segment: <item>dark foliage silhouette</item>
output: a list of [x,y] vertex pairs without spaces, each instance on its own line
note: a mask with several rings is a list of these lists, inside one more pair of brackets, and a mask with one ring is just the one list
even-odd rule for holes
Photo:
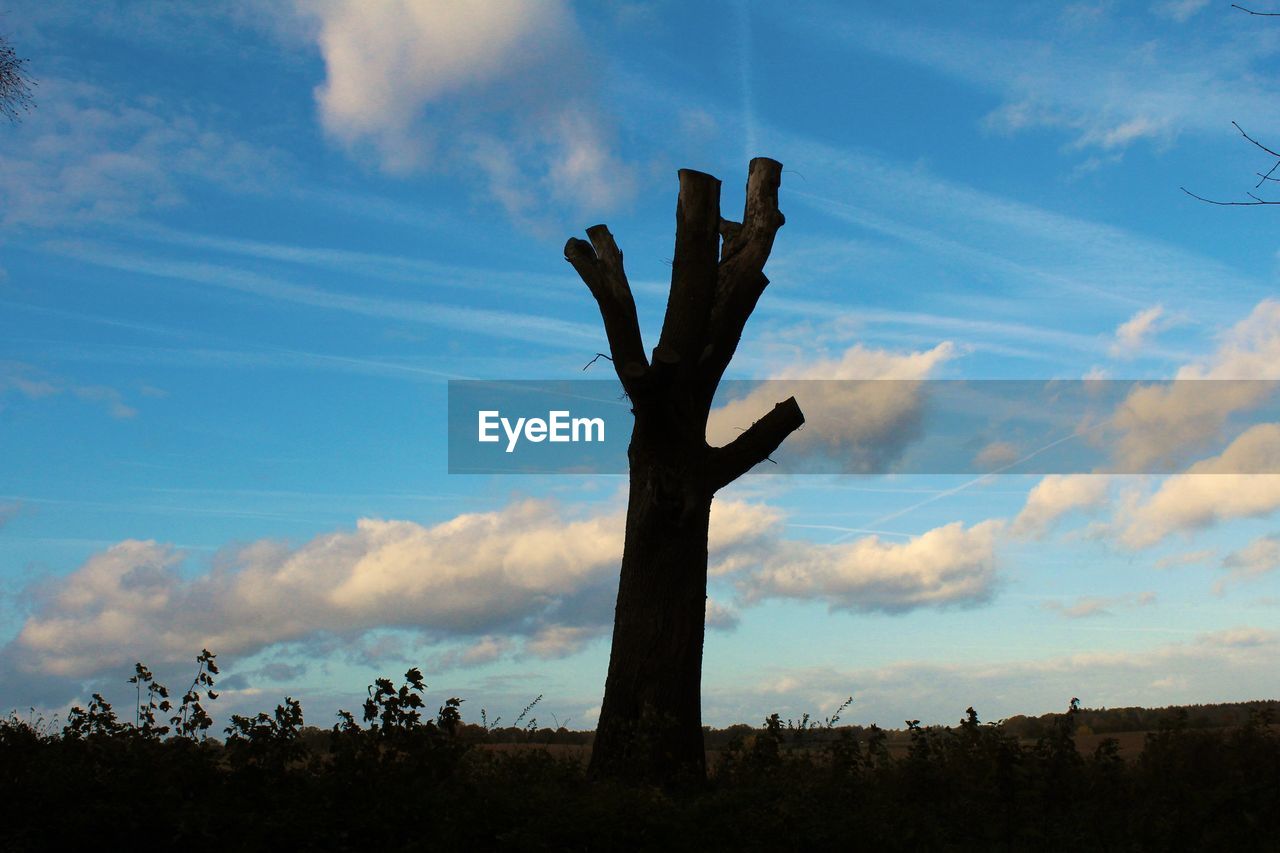
[[[687,789],[589,779],[579,753],[555,754],[550,746],[502,744],[525,729],[463,724],[456,697],[425,716],[427,686],[419,669],[408,670],[400,687],[382,677],[370,685],[361,720],[346,710],[328,732],[305,726],[301,703],[289,697],[270,714],[233,715],[223,744],[189,724],[162,734],[163,686],[139,663],[134,676],[137,705],[132,722],[120,720],[103,696],[72,712],[61,729],[38,717],[0,719],[0,800],[8,810],[4,848],[16,851],[54,850],[90,838],[107,850],[146,841],[192,849],[425,849],[448,845],[463,849],[774,850],[778,849],[973,850],[1270,850],[1280,830],[1280,745],[1271,702],[1224,707],[1223,714],[1251,711],[1241,723],[1198,730],[1188,709],[1166,710],[1136,760],[1124,760],[1112,738],[1085,755],[1079,748],[1080,721],[1094,713],[1073,700],[1064,714],[1047,715],[1036,739],[1019,738],[1004,724],[982,722],[972,707],[956,726],[924,726],[912,719],[901,732],[837,725],[840,711],[820,723],[770,716],[761,728],[738,726],[708,735],[712,750],[707,784]],[[590,735],[541,729],[538,737],[554,744],[562,734]],[[204,653],[196,671],[210,673],[214,655]]]
[[28,60],[17,55],[16,51],[4,35],[0,33],[0,114],[12,122],[19,120],[22,114],[30,110],[33,105],[31,86],[34,85],[27,73],[26,67]]

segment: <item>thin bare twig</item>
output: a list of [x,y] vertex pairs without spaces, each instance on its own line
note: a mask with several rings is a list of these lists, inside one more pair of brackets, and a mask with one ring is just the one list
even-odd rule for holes
[[[1280,183],[1280,178],[1272,177],[1280,167],[1280,152],[1275,151],[1264,145],[1252,137],[1236,122],[1230,122],[1248,142],[1271,156],[1276,157],[1278,161],[1265,173],[1255,173],[1260,179],[1255,186],[1255,190],[1268,181]],[[1251,192],[1245,193],[1251,201],[1222,201],[1206,198],[1181,187],[1183,192],[1202,202],[1222,206],[1252,206],[1280,204],[1278,200],[1267,200],[1260,198]],[[1263,14],[1280,16],[1280,13],[1254,13],[1250,14]]]
[[1250,15],[1259,16],[1276,16],[1280,17],[1280,12],[1258,12],[1233,3],[1231,6]]
[[610,362],[614,361],[610,356],[600,352],[597,352],[593,358],[582,368],[584,372],[602,357]]
[[[1240,126],[1237,122],[1232,121],[1233,126],[1241,133],[1244,138],[1254,145],[1270,155],[1274,157],[1280,158],[1280,152],[1277,152],[1263,145],[1248,135]],[[1276,14],[1280,17],[1280,12]]]
[[1245,193],[1253,200],[1249,201],[1219,201],[1203,197],[1192,192],[1184,187],[1179,188],[1188,195],[1202,202],[1222,206],[1244,206],[1275,205],[1280,204],[1280,201],[1274,200],[1266,200],[1259,198],[1252,193]]

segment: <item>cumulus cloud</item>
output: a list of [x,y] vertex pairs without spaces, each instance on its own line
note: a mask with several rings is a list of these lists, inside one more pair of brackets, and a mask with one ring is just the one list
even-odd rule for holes
[[719,630],[731,630],[737,627],[740,621],[740,617],[737,611],[733,608],[708,597],[706,605],[706,625],[708,629]]
[[498,660],[514,651],[515,644],[509,637],[486,635],[473,642],[431,657],[428,662],[428,668],[433,671],[448,671],[453,669],[480,666]]
[[1016,445],[1006,441],[994,441],[985,446],[974,456],[974,465],[980,469],[993,470],[1007,466],[1017,461],[1023,455]]
[[1250,428],[1229,445],[1220,455],[1197,462],[1184,473],[1166,478],[1154,493],[1147,497],[1131,495],[1120,511],[1117,522],[1122,543],[1135,548],[1152,546],[1171,534],[1206,528],[1222,522],[1242,518],[1267,516],[1280,507],[1280,475],[1239,473],[1243,471],[1280,471],[1280,424],[1260,424]]
[[400,0],[371,4],[353,0],[333,0],[301,9],[317,18],[316,40],[325,63],[326,79],[315,91],[324,130],[355,152],[370,146],[382,168],[397,174],[442,165],[463,171],[478,169],[488,190],[516,218],[528,217],[548,197],[595,209],[616,203],[632,191],[630,172],[612,155],[608,132],[591,97],[583,41],[568,5],[560,0],[517,0],[480,4],[460,2],[422,3]]
[[991,596],[996,578],[996,543],[1004,522],[990,519],[967,528],[957,521],[901,542],[891,542],[873,535],[850,542],[828,545],[782,540],[758,557],[760,563],[738,582],[741,591],[748,602],[770,597],[825,600],[832,609],[899,612],[921,607],[979,603]]
[[1259,303],[1249,315],[1225,332],[1216,350],[1207,359],[1182,366],[1176,373],[1174,382],[1136,387],[1117,408],[1111,423],[1118,432],[1113,454],[1116,469],[1136,472],[1176,463],[1220,438],[1234,414],[1255,409],[1275,395],[1274,381],[1260,382],[1255,380],[1280,380],[1280,301],[1268,299]]
[[1274,535],[1259,537],[1246,546],[1230,553],[1222,561],[1222,567],[1230,572],[1229,576],[1215,584],[1215,591],[1221,593],[1232,583],[1256,579],[1273,571],[1280,566],[1280,535]]
[[1109,478],[1097,475],[1076,474],[1072,475],[1050,475],[1043,478],[1031,491],[1023,508],[1015,518],[1011,526],[1011,533],[1018,536],[1044,537],[1061,517],[1073,511],[1099,507],[1109,500]]
[[883,472],[919,434],[926,404],[926,388],[920,382],[957,355],[957,348],[947,341],[927,350],[899,353],[856,345],[836,358],[817,360],[778,371],[771,379],[746,395],[712,409],[706,435],[712,445],[725,445],[782,399],[794,395],[805,415],[805,428],[789,436],[785,446],[789,458],[821,458],[835,461],[848,473]]
[[1133,357],[1161,327],[1160,321],[1164,313],[1163,305],[1156,305],[1138,312],[1118,327],[1110,351],[1111,357]]
[[[193,648],[207,647],[234,658],[293,643],[320,643],[329,653],[357,649],[362,662],[406,655],[402,628],[416,633],[416,645],[449,645],[432,660],[443,668],[480,664],[509,654],[549,658],[572,654],[607,632],[613,613],[624,518],[619,507],[582,514],[545,500],[524,500],[492,512],[465,514],[429,527],[409,521],[360,520],[354,529],[325,533],[295,548],[267,539],[220,553],[206,573],[184,571],[186,555],[171,545],[128,539],[96,554],[70,575],[45,582],[29,591],[34,607],[17,637],[1,653],[16,670],[74,679],[141,658],[157,664],[188,659]],[[767,597],[818,598],[841,608],[890,611],[980,601],[989,595],[994,579],[994,544],[998,523],[945,526],[904,543],[886,543],[875,537],[834,546],[783,539],[782,514],[769,506],[719,499],[713,505],[708,561],[716,576],[732,578],[746,602]],[[739,618],[734,608],[713,599],[707,603],[708,627],[731,629]]]
[[571,645],[574,634],[554,628],[596,628],[607,620],[620,547],[622,518],[619,512],[567,519],[552,502],[522,501],[495,512],[467,514],[430,527],[406,521],[360,520],[355,529],[324,534],[294,549],[273,541],[260,541],[220,556],[210,572],[187,580],[180,570],[184,554],[156,542],[126,541],[90,558],[81,568],[37,595],[38,606],[12,645],[27,662],[56,674],[82,675],[112,663],[144,656],[150,660],[179,660],[203,645],[230,655],[249,653],[279,642],[302,639],[317,632],[353,635],[381,626],[413,626],[441,636],[509,633],[531,637],[533,653],[548,654]]

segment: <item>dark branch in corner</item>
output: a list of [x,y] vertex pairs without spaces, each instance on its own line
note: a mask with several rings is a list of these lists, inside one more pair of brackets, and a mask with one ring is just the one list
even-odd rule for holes
[[[1268,154],[1275,157],[1280,158],[1280,153],[1272,150],[1251,137],[1243,130],[1237,122],[1232,121],[1232,125],[1238,130],[1245,139]],[[1279,17],[1280,13],[1276,13]]]
[[1231,6],[1250,15],[1259,16],[1275,16],[1280,17],[1280,12],[1258,12],[1233,3]]
[[1223,201],[1215,200],[1203,197],[1192,192],[1184,187],[1179,187],[1183,192],[1195,199],[1205,203],[1222,206],[1246,206],[1275,205],[1280,204],[1280,200],[1265,200],[1258,197],[1251,193],[1245,193],[1250,197],[1251,201]]
[[[1276,152],[1253,138],[1236,122],[1232,120],[1232,124],[1237,130],[1248,142],[1269,155],[1278,158],[1276,162],[1267,173],[1255,173],[1260,179],[1254,188],[1256,189],[1269,181],[1280,183],[1280,179],[1271,176],[1280,168],[1280,152]],[[1220,206],[1255,206],[1280,204],[1279,200],[1266,200],[1258,197],[1251,192],[1246,193],[1251,201],[1222,201],[1206,198],[1190,191],[1183,187],[1179,187],[1184,193],[1202,202]],[[1250,12],[1251,14],[1280,16],[1280,13],[1262,13]],[[1234,6],[1242,9],[1244,7]]]

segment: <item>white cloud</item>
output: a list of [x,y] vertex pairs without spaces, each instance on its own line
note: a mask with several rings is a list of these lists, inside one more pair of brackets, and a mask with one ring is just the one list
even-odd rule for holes
[[123,99],[91,84],[50,79],[40,83],[40,107],[11,132],[12,137],[0,152],[0,224],[48,227],[73,221],[116,219],[182,204],[188,184],[211,184],[237,192],[254,192],[281,172],[284,155],[271,149],[259,147],[207,127],[201,117],[180,112],[160,112],[151,101]]
[[1212,632],[1202,635],[1198,639],[1202,644],[1224,648],[1247,649],[1274,646],[1280,638],[1280,634],[1275,631],[1246,626]]
[[781,540],[759,557],[759,564],[738,582],[747,601],[768,598],[792,598],[825,600],[833,609],[903,611],[920,607],[981,603],[991,595],[996,577],[996,541],[1004,522],[990,519],[967,528],[957,521],[902,542],[890,542],[873,535],[847,543],[827,545]]
[[1154,466],[1171,464],[1219,439],[1233,414],[1256,408],[1274,394],[1275,384],[1253,380],[1280,380],[1280,301],[1266,299],[1258,303],[1250,313],[1224,333],[1216,350],[1206,359],[1180,367],[1173,382],[1136,387],[1118,407],[1110,423],[1119,434],[1114,445],[1114,463],[1117,471],[1146,472]]
[[1159,559],[1154,563],[1154,567],[1161,570],[1186,565],[1191,565],[1208,562],[1214,558],[1217,552],[1212,549],[1199,549],[1193,551],[1168,555]]
[[1086,128],[1073,144],[1078,148],[1098,147],[1105,151],[1126,147],[1133,142],[1142,138],[1159,136],[1166,133],[1169,122],[1165,120],[1157,120],[1145,115],[1140,115],[1113,125],[1105,125]]
[[1114,341],[1110,350],[1111,357],[1132,357],[1161,328],[1160,321],[1164,313],[1163,305],[1156,305],[1138,312],[1117,328]]
[[1267,516],[1280,507],[1280,475],[1239,473],[1243,471],[1280,471],[1280,424],[1260,424],[1250,428],[1229,445],[1220,455],[1197,462],[1184,473],[1166,478],[1155,493],[1145,498],[1132,494],[1116,518],[1121,542],[1129,547],[1140,548],[1153,545],[1174,533],[1206,528],[1222,522],[1240,518]]
[[446,671],[458,668],[477,667],[500,659],[514,650],[514,643],[508,638],[500,636],[486,635],[473,642],[432,657],[429,661],[428,668],[434,671]]
[[983,447],[974,457],[974,466],[984,470],[993,470],[1007,466],[1015,462],[1024,455],[1015,444],[1005,441],[994,441]]
[[603,626],[584,626],[552,625],[540,630],[527,640],[524,647],[526,652],[540,658],[547,659],[565,657],[576,653],[584,648],[588,643],[604,633]]
[[[1097,15],[1065,22],[1057,15],[1039,15],[1016,35],[1009,34],[1006,16],[995,16],[995,26],[984,26],[983,15],[962,21],[950,17],[943,26],[920,25],[915,17],[909,25],[865,13],[835,21],[810,19],[810,24],[860,47],[924,66],[995,94],[1002,102],[985,120],[989,128],[1012,133],[1048,127],[1069,137],[1065,150],[1073,152],[1120,152],[1140,139],[1166,146],[1188,130],[1222,136],[1238,116],[1266,116],[1264,132],[1278,127],[1266,109],[1271,97],[1268,84],[1274,37],[1263,29],[1223,20],[1211,37],[1195,40],[1193,49],[1124,15]],[[1189,0],[1160,6],[1164,13],[1182,21],[1195,12],[1202,0]]]
[[5,397],[12,393],[31,400],[53,397],[66,393],[86,402],[100,404],[110,416],[119,419],[129,419],[137,416],[137,410],[127,404],[121,392],[113,387],[101,385],[83,385],[44,372],[31,365],[22,362],[0,361],[0,413],[6,408]]
[[708,597],[706,605],[706,625],[708,629],[719,630],[731,630],[737,627],[740,621],[740,616],[734,608],[720,603],[712,598]]
[[[760,716],[774,710],[784,717],[836,707],[850,693],[855,701],[844,719],[849,722],[901,727],[903,719],[919,719],[927,723],[955,723],[967,705],[974,704],[982,719],[995,720],[1015,714],[1036,714],[1064,710],[1070,697],[1079,696],[1087,707],[1161,706],[1214,701],[1241,701],[1256,698],[1251,692],[1257,684],[1274,683],[1280,674],[1280,632],[1245,626],[1200,635],[1184,642],[1172,642],[1132,652],[1092,652],[980,663],[942,659],[898,662],[875,668],[790,667],[784,672],[764,668],[751,684],[704,687],[704,719],[729,721],[744,708],[760,708]],[[762,693],[770,693],[767,705],[759,700]]]
[[1098,475],[1076,474],[1072,475],[1047,475],[1031,491],[1023,508],[1013,522],[1010,532],[1018,536],[1044,537],[1058,519],[1072,511],[1100,507],[1109,500],[1109,477]]
[[596,629],[607,617],[620,549],[622,517],[617,511],[579,518],[567,517],[553,503],[529,500],[495,512],[467,514],[430,527],[406,521],[360,520],[355,529],[320,535],[294,550],[266,539],[221,555],[208,573],[184,580],[180,568],[184,556],[171,547],[151,542],[125,541],[93,557],[38,598],[39,605],[12,645],[25,661],[55,674],[80,675],[125,659],[180,660],[202,645],[230,655],[249,653],[278,642],[303,639],[314,633],[357,634],[382,626],[411,626],[437,636],[514,634],[530,637],[530,651],[542,655],[570,645],[575,635],[556,628]]
[[[476,665],[510,653],[549,657],[572,654],[607,631],[613,611],[624,518],[618,507],[577,513],[546,500],[525,500],[492,512],[465,514],[429,527],[408,521],[360,520],[354,529],[323,534],[295,548],[267,539],[218,554],[209,572],[193,575],[182,570],[186,556],[174,546],[128,539],[93,556],[74,572],[32,590],[33,611],[4,653],[24,671],[72,678],[139,659],[157,663],[187,659],[193,648],[207,647],[234,658],[286,643],[328,636],[346,650],[383,628],[406,628],[420,632],[420,642],[463,643],[435,659],[451,666]],[[763,504],[716,500],[712,511],[709,564],[716,575],[732,574],[749,601],[769,596],[822,598],[841,608],[891,610],[980,601],[988,595],[994,578],[994,540],[999,524],[949,525],[904,543],[885,543],[874,537],[832,547],[782,539],[782,515]],[[712,628],[731,628],[738,617],[732,607],[710,600],[707,619]],[[403,655],[401,640],[393,637],[382,653]],[[363,659],[380,653],[372,647],[361,653]]]
[[1209,5],[1209,0],[1168,0],[1168,2],[1159,3],[1155,7],[1158,12],[1167,16],[1180,23],[1184,23]]
[[1218,348],[1207,360],[1182,367],[1176,375],[1177,379],[1256,380],[1280,380],[1280,300],[1269,298],[1260,301],[1245,318],[1241,320],[1223,334]]
[[1112,609],[1118,607],[1144,607],[1155,603],[1157,598],[1154,592],[1149,591],[1141,593],[1123,596],[1083,596],[1068,604],[1058,601],[1047,601],[1044,608],[1058,612],[1066,619],[1077,619],[1103,615],[1112,615]]
[[546,196],[595,210],[615,204],[633,190],[631,172],[613,156],[599,112],[582,80],[590,80],[582,39],[568,5],[558,0],[505,0],[493,3],[442,2],[429,4],[398,0],[371,4],[353,0],[330,0],[315,7],[299,5],[300,13],[318,17],[317,42],[326,65],[326,78],[315,93],[325,131],[354,151],[371,144],[383,169],[398,174],[442,164],[461,171],[480,169],[489,192],[516,218],[529,220]]
[[1229,576],[1215,584],[1215,591],[1222,593],[1230,583],[1256,579],[1273,571],[1280,566],[1280,536],[1272,535],[1257,538],[1246,546],[1228,554],[1222,561],[1222,567],[1229,570]]
[[706,435],[712,445],[725,445],[784,398],[795,396],[805,416],[804,428],[788,437],[784,446],[789,458],[816,457],[835,460],[846,472],[882,472],[918,434],[926,400],[921,381],[958,353],[952,343],[944,342],[930,349],[904,353],[854,346],[836,358],[816,360],[777,371],[770,380],[744,396],[712,409]]

